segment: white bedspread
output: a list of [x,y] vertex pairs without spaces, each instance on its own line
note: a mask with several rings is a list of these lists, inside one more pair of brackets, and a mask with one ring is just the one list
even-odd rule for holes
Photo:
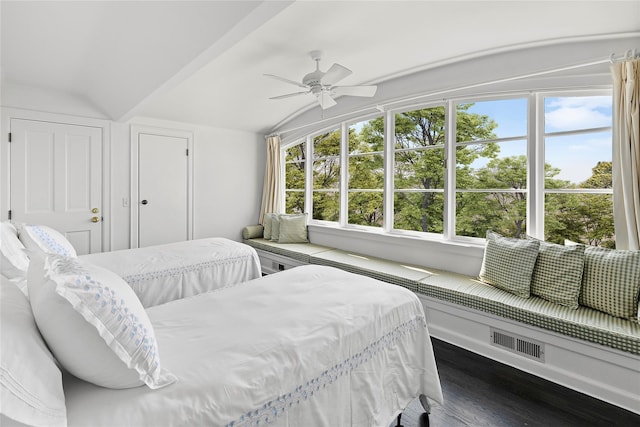
[[148,309],[159,345],[161,363],[179,378],[177,383],[157,391],[142,387],[125,390],[111,390],[98,387],[64,375],[69,426],[233,426],[266,425],[295,427],[330,426],[387,427],[411,400],[422,394],[442,403],[442,394],[422,305],[415,295],[404,288],[323,266],[303,266],[256,280]]
[[124,279],[135,291],[145,308],[208,291],[224,286],[261,277],[261,269],[259,259],[255,249],[247,245],[224,238],[207,238],[154,246],[86,255],[79,257],[113,271]]

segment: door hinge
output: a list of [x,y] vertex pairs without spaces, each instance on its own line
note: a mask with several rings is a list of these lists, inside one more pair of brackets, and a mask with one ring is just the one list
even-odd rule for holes
[[8,210],[8,219],[11,220],[12,218],[12,211],[10,210]]
[[11,143],[12,141],[12,134],[10,131],[8,134],[8,142]]
[[186,149],[186,156],[189,156],[189,149]]

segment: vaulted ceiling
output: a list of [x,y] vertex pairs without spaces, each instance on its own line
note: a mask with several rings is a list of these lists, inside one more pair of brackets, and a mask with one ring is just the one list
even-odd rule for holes
[[315,67],[308,52],[319,48],[325,52],[321,67],[325,70],[334,63],[340,63],[354,72],[340,84],[350,85],[378,83],[432,66],[482,54],[541,45],[555,41],[640,32],[640,1],[251,1],[19,1],[3,0],[0,4],[1,32],[1,67],[3,83],[27,86],[66,93],[84,99],[111,120],[127,120],[137,115],[253,132],[266,132],[300,112],[317,106],[312,94],[273,101],[267,98],[300,90],[294,86],[262,75],[268,73],[298,81]]

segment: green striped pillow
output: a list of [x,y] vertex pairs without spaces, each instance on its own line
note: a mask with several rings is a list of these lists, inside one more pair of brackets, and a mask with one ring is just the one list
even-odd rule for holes
[[532,274],[539,250],[539,241],[509,238],[504,237],[497,233],[488,230],[486,236],[486,246],[482,266],[479,276],[479,280],[523,298],[530,298],[530,287]]
[[585,251],[585,263],[582,287],[580,295],[580,304],[619,317],[637,321],[640,287],[640,251],[615,250],[598,247],[587,247]]
[[538,255],[532,275],[531,288],[531,294],[541,297],[549,301],[574,309],[578,308],[584,266],[585,250],[584,245],[566,246],[540,241],[540,246]]

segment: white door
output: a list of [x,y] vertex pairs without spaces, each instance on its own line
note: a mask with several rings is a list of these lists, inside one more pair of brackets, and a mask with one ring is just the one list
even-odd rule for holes
[[10,203],[12,220],[16,222],[39,224],[50,226],[65,235],[79,254],[102,252],[102,128],[30,120],[10,119],[11,143],[11,164]]
[[189,139],[185,137],[138,133],[138,246],[140,247],[188,240],[190,236],[189,229],[189,181],[188,176],[189,170],[188,155]]

